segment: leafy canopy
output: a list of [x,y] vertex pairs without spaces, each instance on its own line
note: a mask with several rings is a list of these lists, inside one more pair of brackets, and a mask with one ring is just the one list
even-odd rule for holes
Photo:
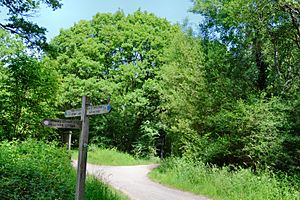
[[238,67],[245,66],[252,69],[253,73],[256,74],[256,86],[259,91],[266,91],[277,95],[281,93],[286,95],[290,92],[293,93],[299,84],[299,77],[300,39],[300,20],[299,16],[300,5],[298,1],[290,0],[281,0],[277,1],[269,0],[252,0],[248,1],[240,0],[209,0],[205,1],[197,0],[193,0],[194,5],[193,12],[198,13],[204,16],[204,22],[201,24],[202,36],[207,39],[212,40],[219,40],[229,48],[234,54],[235,61]]
[[52,8],[54,11],[62,6],[61,0],[19,0],[14,1],[8,0],[0,0],[0,13],[2,12],[7,15],[8,18],[4,21],[0,20],[0,27],[9,31],[14,34],[18,34],[20,36],[31,46],[37,45],[42,47],[46,44],[46,39],[45,35],[46,29],[37,25],[33,22],[29,20],[32,17],[37,13],[39,8],[40,8],[41,4],[45,4],[46,6]]
[[44,117],[48,117],[53,116],[55,112],[53,104],[55,100],[57,88],[57,75],[53,70],[52,66],[43,61],[39,61],[34,57],[29,55],[21,40],[5,31],[0,29],[1,42],[0,45],[0,106],[1,112],[0,125],[0,139],[8,139],[17,138],[22,139],[29,136],[42,138],[50,132],[41,130],[40,120]]
[[69,29],[61,31],[59,35],[50,42],[55,51],[50,52],[49,56],[56,65],[57,70],[62,76],[61,95],[59,100],[62,110],[76,107],[80,107],[80,96],[89,95],[94,105],[105,103],[110,95],[113,108],[113,112],[105,116],[95,116],[91,125],[91,136],[98,140],[105,141],[110,145],[118,146],[121,150],[131,151],[141,155],[143,151],[153,153],[154,139],[159,133],[159,125],[157,116],[159,112],[160,96],[156,79],[157,73],[165,62],[165,50],[180,31],[179,27],[170,24],[167,20],[159,18],[150,13],[138,11],[127,16],[121,11],[111,14],[96,14],[91,21],[82,20]]

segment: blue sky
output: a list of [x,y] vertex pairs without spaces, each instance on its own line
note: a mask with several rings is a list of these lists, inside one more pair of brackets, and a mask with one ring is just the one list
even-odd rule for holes
[[113,13],[120,9],[121,9],[127,14],[132,13],[140,8],[143,12],[145,10],[151,12],[160,17],[165,18],[172,23],[182,22],[185,18],[189,19],[191,24],[195,26],[201,21],[201,16],[193,14],[188,12],[188,9],[192,7],[192,4],[190,0],[62,0],[63,4],[62,8],[55,11],[53,11],[49,8],[43,7],[38,14],[33,20],[42,26],[48,29],[47,36],[48,40],[59,34],[59,30],[62,28],[66,29],[70,27],[80,20],[83,19],[89,20],[98,12],[104,13],[111,12]]

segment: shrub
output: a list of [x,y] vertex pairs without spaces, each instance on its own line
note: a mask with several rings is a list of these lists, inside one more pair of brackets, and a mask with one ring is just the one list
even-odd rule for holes
[[276,98],[267,99],[263,98],[253,98],[246,102],[241,100],[235,103],[228,105],[217,113],[208,117],[205,121],[203,130],[198,133],[187,136],[185,142],[185,156],[189,158],[199,158],[206,162],[217,164],[221,166],[225,164],[231,164],[255,168],[265,166],[277,167],[281,159],[284,159],[284,142],[288,136],[290,129],[290,123],[288,120],[288,113],[289,107]]
[[30,139],[29,140],[21,142],[16,141],[10,142],[5,141],[0,143],[0,199],[69,199],[74,198],[72,184],[72,182],[69,176],[73,169],[70,164],[70,161],[66,152],[59,148],[57,148],[55,143],[47,143]]

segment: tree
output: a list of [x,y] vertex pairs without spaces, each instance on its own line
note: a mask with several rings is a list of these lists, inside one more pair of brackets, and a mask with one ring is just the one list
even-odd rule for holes
[[[164,50],[170,43],[170,42],[180,30],[180,27],[171,25],[167,20],[159,18],[146,12],[137,11],[127,16],[121,11],[119,11],[114,14],[96,14],[91,21],[86,21],[82,20],[67,30],[62,30],[60,34],[50,42],[55,51],[49,53],[49,57],[57,64],[57,70],[62,76],[61,96],[60,103],[62,110],[80,106],[80,95],[87,95],[91,97],[93,104],[98,104],[105,103],[107,98],[111,96],[111,102],[114,110],[109,115],[93,117],[91,124],[91,138],[107,141],[106,144],[116,146],[120,149],[128,151],[133,151],[137,154],[143,154],[153,150],[153,139],[160,129],[157,116],[159,112],[160,96],[156,84],[157,71],[159,71],[164,62]],[[148,148],[150,143],[152,143],[152,147]],[[143,139],[148,141],[141,142]]]
[[245,60],[251,68],[255,69],[257,75],[256,84],[258,90],[278,94],[287,94],[293,90],[298,83],[299,69],[299,35],[299,3],[295,1],[287,0],[274,1],[270,0],[253,0],[249,1],[237,0],[210,0],[208,1],[194,0],[193,12],[198,13],[204,16],[204,23],[202,24],[203,36],[209,39],[217,39],[227,46],[234,55],[237,67],[242,67]]
[[167,133],[168,140],[171,140],[171,150],[173,154],[182,154],[186,149],[188,141],[198,136],[199,131],[205,117],[211,110],[205,77],[204,57],[201,46],[201,41],[193,37],[179,33],[173,40],[164,53],[165,57],[165,63],[161,68],[159,75],[159,83],[162,96],[162,101],[161,106],[163,111],[160,115],[162,123],[163,123]]
[[30,56],[23,45],[21,40],[2,30],[0,30],[1,39],[0,50],[0,101],[1,114],[0,123],[0,139],[11,139],[15,138],[22,139],[26,138],[30,136],[40,138],[47,136],[50,132],[41,128],[41,120],[46,117],[50,117],[55,115],[55,109],[54,105],[57,89],[57,75],[50,66],[45,63],[39,61],[32,56]]
[[37,25],[29,20],[30,17],[34,16],[42,3],[46,4],[49,8],[50,7],[54,10],[62,7],[61,0],[19,0],[15,1],[5,0],[0,0],[0,7],[3,7],[2,11],[8,16],[7,23],[0,22],[0,27],[9,31],[14,34],[18,34],[20,36],[31,46],[37,45],[42,47],[46,44],[46,39],[45,35],[46,29]]
[[[229,164],[255,168],[267,166],[286,171],[291,170],[299,170],[296,166],[298,162],[298,148],[295,144],[300,140],[297,131],[299,127],[299,120],[297,109],[299,105],[299,54],[296,41],[291,40],[297,38],[297,30],[291,20],[281,6],[273,1],[267,4],[268,1],[220,1],[212,0],[210,1],[195,1],[194,11],[204,15],[205,19],[200,40],[192,37],[177,35],[164,53],[166,59],[159,72],[159,84],[162,97],[160,118],[168,137],[172,140],[171,149],[173,154],[181,154],[185,157],[194,160],[198,160],[219,165]],[[285,31],[288,26],[289,31]]]

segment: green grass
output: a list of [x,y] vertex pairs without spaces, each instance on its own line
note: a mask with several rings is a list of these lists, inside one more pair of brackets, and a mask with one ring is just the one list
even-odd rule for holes
[[[108,200],[128,200],[128,199],[125,195],[106,184],[100,181],[95,177],[90,175],[89,174],[86,178],[85,189],[85,194],[84,196],[86,200],[99,200],[103,199]],[[75,198],[76,182],[76,172],[74,169],[71,175],[73,194],[74,194],[70,200]]]
[[[139,165],[149,164],[156,163],[160,160],[155,158],[150,160],[144,159],[140,159],[133,157],[133,156],[126,153],[120,152],[115,149],[106,149],[94,147],[90,148],[89,149],[87,162],[92,164],[103,165],[118,166]],[[78,151],[76,150],[72,150],[71,154],[72,158],[73,159],[77,160],[78,158]]]
[[[235,171],[231,171],[225,167],[224,168],[208,167],[201,163],[190,163],[180,159],[173,158],[163,162],[159,168],[157,168],[149,174],[151,179],[166,185],[183,190],[192,192],[198,194],[204,195],[216,200],[293,200],[300,200],[299,184],[299,180],[294,179],[294,185],[290,184],[290,182],[286,180],[279,180],[275,175],[270,172],[263,171],[254,175],[249,169],[239,169]],[[295,188],[298,184],[298,190]]]
[[93,176],[88,176],[86,181],[85,198],[87,200],[99,200],[103,199],[108,200],[128,200],[129,198],[125,196],[125,195],[109,186],[104,184],[104,183],[99,181],[98,179]]

